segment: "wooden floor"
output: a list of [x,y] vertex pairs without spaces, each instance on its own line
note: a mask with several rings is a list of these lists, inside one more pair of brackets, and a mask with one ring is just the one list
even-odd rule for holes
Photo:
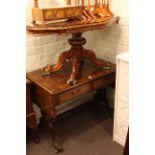
[[[61,154],[66,155],[122,155],[123,153],[123,147],[116,143],[112,141],[113,119],[113,118],[109,116],[105,110],[104,109],[104,104],[100,104],[96,106],[86,106],[86,107],[74,112],[73,114],[63,117],[59,117],[61,118],[57,120],[56,125],[57,133],[61,139],[64,150]],[[30,136],[27,131],[27,155],[54,155],[55,153],[51,143],[51,140],[49,135],[45,128],[41,125],[40,128],[40,133],[41,141],[39,144],[35,144]]]

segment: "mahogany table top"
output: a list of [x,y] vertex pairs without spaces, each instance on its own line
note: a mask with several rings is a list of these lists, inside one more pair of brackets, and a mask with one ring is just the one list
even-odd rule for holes
[[72,21],[68,21],[56,23],[45,24],[43,25],[39,25],[31,23],[29,23],[26,27],[26,29],[33,32],[34,33],[45,33],[49,32],[64,33],[73,33],[82,32],[90,30],[98,29],[102,29],[106,27],[111,26],[119,22],[119,17],[113,17],[111,18],[107,17],[103,17],[105,18],[94,19],[85,21],[85,22],[80,20]]

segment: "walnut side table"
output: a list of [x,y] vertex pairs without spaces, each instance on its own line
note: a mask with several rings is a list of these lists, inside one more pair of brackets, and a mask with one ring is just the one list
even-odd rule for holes
[[[111,67],[110,69],[101,68],[97,67],[92,64],[89,63],[89,61],[85,61],[85,64],[80,72],[81,76],[77,84],[73,85],[68,85],[66,82],[70,76],[70,71],[72,70],[72,66],[67,62],[65,63],[63,68],[57,72],[53,73],[48,76],[42,76],[41,71],[42,70],[38,70],[28,73],[27,74],[27,78],[31,80],[32,81],[32,85],[33,99],[40,107],[42,111],[42,113],[45,119],[45,123],[52,137],[53,146],[54,146],[57,152],[60,152],[62,149],[57,140],[56,136],[54,132],[54,122],[57,116],[56,111],[56,107],[70,100],[77,99],[75,98],[81,96],[84,94],[97,90],[98,90],[99,93],[106,86],[111,85],[115,83],[115,64],[110,63]],[[103,93],[103,98],[105,98],[105,102],[107,103],[106,93]],[[107,63],[108,62],[104,61],[98,60],[103,63]]]

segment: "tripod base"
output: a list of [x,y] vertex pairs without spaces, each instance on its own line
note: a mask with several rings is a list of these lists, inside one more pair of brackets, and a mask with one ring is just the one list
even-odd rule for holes
[[43,75],[48,75],[52,73],[60,70],[63,66],[66,60],[67,61],[72,61],[72,72],[68,81],[67,82],[67,83],[72,85],[76,84],[78,79],[80,76],[80,70],[82,69],[83,63],[83,59],[87,59],[96,66],[99,67],[109,67],[110,69],[110,63],[108,63],[106,64],[96,58],[96,56],[94,52],[90,50],[86,49],[83,48],[83,45],[86,44],[86,39],[82,37],[82,33],[73,33],[72,36],[72,38],[68,40],[69,44],[71,45],[71,49],[68,51],[64,51],[66,52],[61,53],[56,64],[53,66],[48,65],[47,67],[43,68]]

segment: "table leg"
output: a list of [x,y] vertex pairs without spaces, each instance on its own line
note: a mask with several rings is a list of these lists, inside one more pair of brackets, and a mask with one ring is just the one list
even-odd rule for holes
[[42,112],[44,119],[45,125],[49,132],[51,136],[53,146],[57,154],[58,153],[62,151],[62,146],[61,146],[59,141],[57,137],[55,132],[55,128],[54,124],[56,117],[56,113],[54,105],[55,105],[57,101],[57,97],[53,97],[52,100],[53,102],[49,105],[51,106],[47,106],[42,109],[43,110]]
[[[80,76],[80,74],[82,67],[81,67],[83,63],[83,59],[87,59],[93,64],[98,67],[105,67],[103,66],[109,67],[110,63],[106,63],[106,64],[102,61],[97,59],[95,54],[93,51],[82,48],[84,47],[82,46],[86,44],[86,40],[83,36],[82,38],[82,33],[78,32],[80,33],[73,33],[71,39],[68,39],[69,44],[71,45],[71,49],[62,53],[58,58],[58,59],[57,63],[53,66],[49,66],[49,65],[43,69],[43,74],[46,75],[50,75],[49,74],[57,71],[61,69],[63,66],[66,60],[72,61],[72,72],[68,81],[66,82],[69,84],[76,84],[77,82],[77,80]],[[45,73],[44,71],[46,71],[49,73],[47,74]]]
[[105,87],[103,88],[102,88],[97,91],[98,97],[99,98],[105,103],[105,106],[110,116],[113,116],[113,112],[112,112],[110,107],[109,104],[109,100],[106,95],[107,92]]
[[73,58],[73,52],[70,50],[62,53],[61,53],[59,57],[58,56],[58,60],[57,64],[51,67],[51,72],[55,72],[61,69],[63,66],[66,60],[69,60]]
[[83,52],[83,58],[87,59],[93,64],[98,67],[109,66],[110,66],[110,63],[107,62],[107,63],[104,62],[96,58],[96,57],[95,53],[91,50],[85,49]]
[[[103,109],[102,111],[101,109],[101,113],[103,113],[103,111],[104,110],[104,112],[109,112],[107,113],[111,116],[113,116],[113,111],[112,113],[111,109],[109,105],[109,101],[106,95],[106,88],[102,88],[96,91],[98,92],[94,95],[92,104],[93,104],[94,107],[93,108],[97,110],[99,114],[101,108],[102,109]],[[98,103],[101,105],[99,106],[103,106],[99,109],[99,112],[97,106],[96,108],[96,103]],[[99,103],[103,103],[101,104]]]
[[52,143],[55,149],[56,153],[62,152],[62,149],[63,151],[61,144],[60,146],[60,142],[59,142],[57,137],[56,137],[54,125],[54,120],[49,120],[51,121],[46,122],[46,126],[49,131],[50,134],[52,139]]
[[78,60],[78,58],[74,59],[73,58],[72,67],[72,72],[70,77],[68,81],[67,82],[68,84],[73,85],[77,83],[77,79],[79,79],[81,75],[82,65],[83,67],[83,61],[82,60]]
[[36,143],[40,143],[39,130],[38,125],[36,126],[31,127],[32,136],[34,140]]

